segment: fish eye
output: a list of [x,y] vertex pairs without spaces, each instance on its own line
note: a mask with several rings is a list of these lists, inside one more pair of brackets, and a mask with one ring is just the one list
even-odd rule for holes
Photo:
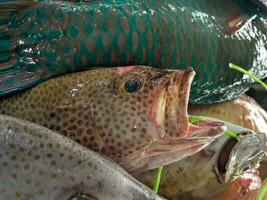
[[240,168],[240,172],[244,173],[250,170],[251,169],[251,165],[249,164],[247,164],[245,165]]
[[124,94],[133,94],[139,91],[142,87],[142,83],[143,83],[142,79],[138,77],[133,77],[135,78],[131,78],[123,81],[121,85],[120,83],[119,90],[120,92]]

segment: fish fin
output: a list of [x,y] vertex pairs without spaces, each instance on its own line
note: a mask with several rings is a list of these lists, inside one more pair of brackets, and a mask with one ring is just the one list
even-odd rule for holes
[[48,75],[45,71],[40,70],[36,72],[32,72],[25,68],[22,63],[18,63],[19,58],[18,54],[18,50],[15,43],[15,35],[18,35],[18,31],[20,30],[20,23],[16,20],[16,16],[20,13],[27,9],[40,3],[33,0],[2,0],[0,3],[0,96],[12,93],[17,92],[25,88],[31,87],[31,86],[36,84],[41,81],[36,81],[41,78],[46,79]]
[[160,166],[169,164],[180,160],[184,158],[192,155],[200,151],[210,144],[213,141],[224,133],[226,129],[226,127],[223,123],[219,122],[204,121],[196,125],[190,125],[188,137],[176,139],[165,139],[163,138],[159,140],[154,142],[148,146],[133,153],[122,159],[123,161],[118,163],[128,171],[134,174],[142,172],[147,170],[156,168]]

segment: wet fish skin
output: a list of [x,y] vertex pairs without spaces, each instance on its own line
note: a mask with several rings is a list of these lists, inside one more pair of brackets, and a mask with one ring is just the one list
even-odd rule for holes
[[[259,162],[263,159],[264,149],[266,138],[265,134],[261,133],[257,135],[247,129],[230,123],[226,123],[228,130],[231,130],[242,135],[240,141],[236,143],[229,152],[229,146],[224,144],[230,144],[235,140],[231,139],[229,143],[229,137],[224,135],[217,139],[204,149],[198,153],[177,162],[171,164],[164,167],[161,178],[161,181],[159,189],[159,194],[171,200],[204,200],[212,198],[214,195],[219,196],[218,194],[228,196],[222,191],[229,191],[233,189],[233,187],[229,187],[230,184],[237,186],[240,182],[242,184],[238,186],[243,190],[247,190],[247,183],[245,179],[248,175],[255,172],[259,166]],[[156,171],[155,169],[135,175],[136,178],[150,187],[152,186]],[[221,163],[225,163],[225,173],[221,170],[224,164]],[[260,180],[258,176],[253,175],[253,176]],[[223,155],[220,158],[219,155]]]
[[[21,0],[14,1],[10,0],[0,3],[0,45],[0,95],[17,92],[32,86],[51,77],[68,72],[84,70],[96,66],[126,66],[135,64],[142,65],[148,65],[160,68],[184,69],[189,66],[195,67],[196,75],[190,97],[191,103],[213,103],[232,99],[247,90],[251,81],[240,73],[228,69],[228,63],[232,62],[250,71],[260,78],[267,77],[266,20],[266,9],[260,10],[249,1],[241,0],[214,1],[210,0],[154,0],[142,1],[138,0],[72,1],[31,0],[27,1]],[[258,7],[266,8],[267,5],[262,4]]]
[[104,158],[96,153],[57,133],[33,123],[2,115],[0,115],[0,150],[1,154],[0,161],[1,165],[0,182],[0,200],[68,200],[72,197],[78,196],[78,194],[88,194],[92,199],[103,200],[110,200],[114,199],[123,200],[127,199],[134,200],[159,200],[164,199],[157,195],[148,188],[133,178],[114,162]]
[[159,69],[143,66],[128,66],[130,67],[105,68],[98,70],[91,70],[69,74],[47,81],[30,90],[0,100],[0,113],[28,120],[42,125],[60,133],[95,151],[105,154],[117,162],[129,172],[134,173],[157,167],[175,161],[199,151],[223,133],[226,128],[222,122],[203,123],[193,127],[188,121],[187,106],[190,86],[194,73],[191,68],[184,71]]
[[216,118],[235,124],[245,127],[256,132],[267,132],[267,112],[256,103],[254,99],[246,95],[242,95],[236,99],[231,101],[209,105],[189,105],[188,113],[192,115],[199,115]]

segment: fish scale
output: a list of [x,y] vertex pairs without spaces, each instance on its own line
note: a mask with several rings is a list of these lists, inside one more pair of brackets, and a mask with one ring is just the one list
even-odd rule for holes
[[20,1],[6,1],[0,4],[1,13],[0,18],[0,95],[5,95],[29,88],[45,80],[64,73],[89,69],[93,67],[110,66],[147,65],[160,68],[177,69],[184,69],[189,66],[193,67],[196,72],[196,76],[193,83],[190,98],[191,103],[213,103],[232,99],[247,90],[252,81],[241,74],[228,69],[228,63],[232,62],[243,67],[261,78],[266,77],[267,73],[266,22],[266,14],[248,1],[242,0],[228,0],[224,2],[207,0],[182,0],[178,1],[154,0],[145,1],[135,0],[75,1]]

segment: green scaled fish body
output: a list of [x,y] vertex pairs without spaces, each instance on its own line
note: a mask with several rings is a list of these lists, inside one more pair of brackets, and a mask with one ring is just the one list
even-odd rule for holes
[[111,199],[123,200],[127,199],[132,200],[163,200],[159,196],[137,181],[116,164],[87,149],[67,138],[60,135],[55,132],[36,124],[2,115],[0,115],[0,145],[1,155],[0,160],[1,164],[0,183],[0,200],[85,200],[100,199],[113,200]]
[[166,0],[150,0],[146,1],[134,0],[74,1],[54,1],[48,0],[40,1],[9,1],[0,2],[0,95],[4,95],[28,88],[51,77],[73,71],[80,71],[96,66],[124,66],[136,64],[141,65],[148,65],[160,68],[183,69],[189,66],[194,67],[196,74],[190,97],[191,103],[208,103],[219,102],[234,98],[247,89],[251,80],[239,73],[228,69],[228,63],[232,62],[245,68],[261,78],[267,76],[266,21],[266,8],[263,3],[256,7],[251,1],[239,0],[216,1],[206,0]]

